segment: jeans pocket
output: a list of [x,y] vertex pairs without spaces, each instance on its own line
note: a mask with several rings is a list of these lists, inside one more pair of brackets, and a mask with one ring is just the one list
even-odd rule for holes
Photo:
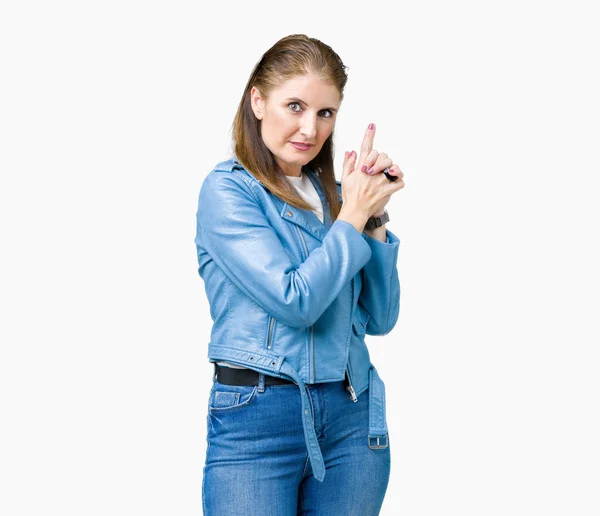
[[209,409],[210,413],[229,411],[239,410],[250,405],[255,398],[258,386],[232,386],[215,382],[212,387],[209,399]]

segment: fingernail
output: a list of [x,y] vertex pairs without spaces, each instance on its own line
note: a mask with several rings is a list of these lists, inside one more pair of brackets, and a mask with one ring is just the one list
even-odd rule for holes
[[345,153],[345,158],[346,160],[349,156],[349,152],[347,150]]
[[373,174],[374,170],[375,171],[374,167],[372,167],[367,171],[369,175],[370,174]]
[[361,172],[366,172],[367,170],[367,166],[365,165],[363,165],[361,169],[363,171]]
[[374,128],[374,124],[372,123],[370,123],[368,127],[370,131],[371,130]]

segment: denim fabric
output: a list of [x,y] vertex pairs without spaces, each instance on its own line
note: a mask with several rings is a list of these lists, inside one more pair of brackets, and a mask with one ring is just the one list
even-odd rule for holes
[[210,392],[207,422],[207,449],[203,483],[203,507],[205,516],[282,516],[305,515],[344,516],[369,516],[379,514],[389,480],[390,468],[390,447],[370,449],[367,439],[369,424],[369,390],[363,392],[355,403],[350,399],[342,381],[307,385],[307,389],[319,444],[327,472],[322,483],[314,478],[308,457],[301,414],[301,396],[297,385],[253,386],[228,386],[215,381]]

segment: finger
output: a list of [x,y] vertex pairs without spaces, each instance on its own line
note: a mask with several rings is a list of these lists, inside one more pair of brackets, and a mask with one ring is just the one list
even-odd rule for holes
[[376,162],[378,158],[379,153],[375,150],[371,150],[366,157],[361,166],[361,171],[366,172],[373,167],[373,166]]
[[375,163],[367,172],[372,175],[382,172],[389,167],[391,167],[393,163],[392,159],[388,157],[385,153],[380,154]]
[[345,155],[345,160],[344,158],[342,173],[342,177],[345,177],[353,172],[354,168],[354,164],[356,159],[356,153],[355,151],[351,151],[351,152]]
[[346,151],[344,157],[342,165],[342,182],[347,174],[347,165],[350,152]]
[[390,182],[390,186],[393,188],[393,192],[399,191],[400,189],[404,188],[405,184],[403,179],[397,179],[396,181],[392,182]]
[[391,175],[397,176],[401,180],[404,176],[403,172],[400,169],[396,164],[393,164],[393,165],[389,167],[388,173]]
[[344,155],[344,157],[342,167],[343,169],[346,165],[346,163],[349,157],[350,153],[349,151],[346,151]]
[[349,167],[350,173],[354,172],[357,158],[357,154],[356,151],[353,150],[349,156]]
[[387,154],[382,152],[383,153],[379,153],[377,160],[374,166],[375,166],[379,167],[382,161],[387,160],[391,160]]
[[373,148],[373,143],[376,129],[374,124],[369,124],[364,135],[361,147],[360,155],[358,159],[358,164],[359,168],[363,166],[364,161]]
[[405,184],[403,180],[402,179],[398,179],[398,180],[392,182],[392,181],[385,180],[387,184],[381,186],[386,190],[384,190],[387,194],[391,196],[392,195],[403,188],[404,188]]

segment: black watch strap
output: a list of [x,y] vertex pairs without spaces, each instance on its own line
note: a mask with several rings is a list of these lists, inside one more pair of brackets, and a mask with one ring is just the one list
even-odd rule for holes
[[369,218],[364,228],[366,230],[371,230],[382,226],[390,220],[387,210],[384,210],[384,212],[382,215]]

